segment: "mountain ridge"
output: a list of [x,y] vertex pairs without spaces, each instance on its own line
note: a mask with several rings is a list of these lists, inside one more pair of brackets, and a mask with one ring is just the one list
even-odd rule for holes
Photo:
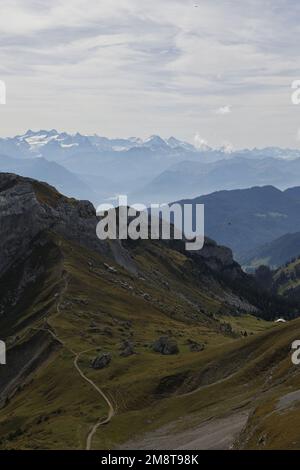
[[296,232],[294,233],[289,233],[282,235],[282,236],[251,251],[244,256],[241,261],[243,265],[250,267],[257,267],[260,265],[266,265],[273,269],[275,269],[289,262],[300,255],[300,232]]
[[[292,311],[290,303],[276,299],[260,289],[253,278],[244,273],[232,257],[231,251],[207,239],[202,252],[185,252],[184,243],[176,240],[99,241],[95,233],[97,220],[92,203],[65,197],[48,184],[11,174],[0,174],[0,233],[2,244],[0,315],[1,334],[7,345],[7,359],[9,367],[0,367],[0,449],[85,449],[88,443],[92,449],[113,449],[147,432],[158,430],[165,425],[175,425],[179,419],[189,428],[226,413],[233,413],[237,405],[247,413],[261,403],[266,379],[269,375],[273,357],[280,359],[280,378],[291,380],[288,367],[288,344],[298,327],[299,319],[286,330],[274,330],[273,324],[257,317],[273,319],[285,309]],[[107,401],[91,386],[91,382],[108,397],[114,412],[105,426],[98,425],[100,417],[109,415]],[[269,392],[272,397],[277,390],[276,374]],[[103,357],[106,361],[104,368],[92,367],[103,363]],[[126,263],[120,262],[120,254],[127,259]],[[131,271],[128,261],[137,269]],[[165,344],[163,351],[156,345]]]
[[284,235],[288,232],[295,232],[300,229],[300,200],[297,188],[282,191],[275,187],[269,186],[254,186],[250,188],[219,191],[192,199],[184,199],[176,202],[182,205],[187,204],[205,204],[205,233],[222,245],[228,246],[232,249],[237,260],[243,262],[248,259],[248,253],[252,253],[262,245]]

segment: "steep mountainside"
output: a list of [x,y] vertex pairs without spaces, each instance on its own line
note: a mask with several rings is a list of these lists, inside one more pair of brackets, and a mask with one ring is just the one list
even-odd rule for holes
[[249,267],[257,267],[260,265],[265,265],[270,266],[273,270],[287,263],[300,255],[300,232],[295,233],[289,233],[280,237],[273,241],[250,251],[241,260],[242,264]]
[[272,186],[263,186],[237,190],[221,191],[189,200],[183,200],[179,203],[205,204],[205,233],[219,243],[230,247],[233,251],[236,259],[243,262],[251,256],[251,253],[262,245],[288,233],[292,233],[300,230],[300,200],[297,196],[296,187],[292,190],[282,191]]
[[300,258],[298,257],[292,260],[276,270],[273,274],[273,279],[274,289],[281,295],[289,299],[299,301],[300,299]]
[[[100,242],[95,235],[97,220],[91,203],[66,198],[48,185],[14,175],[0,173],[0,235],[2,246],[0,270],[1,295],[0,300],[0,322],[1,340],[7,341],[7,366],[0,366],[0,447],[7,449],[112,448],[123,445],[132,438],[171,425],[174,433],[203,424],[208,417],[215,419],[227,413],[234,415],[238,406],[248,415],[249,410],[258,405],[266,387],[271,388],[288,379],[288,386],[295,386],[298,377],[289,374],[288,342],[297,331],[298,320],[292,330],[273,330],[272,325],[255,317],[278,315],[286,305],[259,290],[254,280],[245,274],[233,260],[230,251],[208,240],[200,253],[185,252],[183,243],[154,241]],[[278,368],[270,380],[270,371],[278,364]]]

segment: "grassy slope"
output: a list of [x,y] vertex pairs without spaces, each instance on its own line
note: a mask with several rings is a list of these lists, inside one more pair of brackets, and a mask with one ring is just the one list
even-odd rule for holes
[[286,294],[287,292],[300,287],[300,259],[296,259],[282,267],[277,270],[274,275],[274,281],[278,287],[278,292],[282,295]]
[[[252,408],[258,406],[257,413],[264,413],[264,398],[271,394],[271,403],[290,386],[295,388],[299,386],[296,373],[289,360],[289,348],[292,341],[300,336],[300,322],[296,321],[269,329],[270,324],[246,316],[244,320],[233,317],[228,319],[237,330],[244,329],[257,334],[244,339],[236,339],[219,334],[216,322],[204,314],[218,312],[221,308],[220,302],[209,294],[209,287],[191,284],[188,274],[182,275],[182,267],[187,262],[180,254],[168,253],[169,265],[165,262],[164,253],[136,251],[135,256],[147,272],[147,280],[136,279],[118,266],[116,274],[108,272],[103,265],[104,259],[70,243],[55,239],[60,255],[54,265],[49,262],[47,273],[40,281],[40,302],[48,308],[48,324],[67,345],[77,352],[92,348],[96,350],[83,355],[79,366],[111,397],[117,412],[110,424],[99,428],[93,441],[93,448],[103,449],[115,447],[136,435],[153,430],[167,423],[174,423],[175,429],[192,426],[210,417],[222,415],[238,407]],[[106,405],[92,388],[80,378],[73,365],[73,355],[61,345],[43,364],[40,368],[29,376],[27,382],[0,412],[0,436],[2,448],[84,448],[86,437],[91,425],[106,414]],[[148,344],[166,332],[170,332],[179,344],[181,354],[174,356],[162,356],[151,351]],[[112,353],[113,358],[110,367],[97,372],[88,366],[98,350]],[[126,358],[119,357],[119,346],[123,339],[131,339],[135,345],[136,355]],[[17,343],[21,343],[36,332],[25,322],[19,322]],[[259,439],[259,432],[254,431],[252,439],[246,441],[253,431],[251,419],[241,446],[256,446]],[[186,343],[187,339],[206,342],[206,349],[200,353],[190,353]],[[27,318],[32,314],[31,306],[24,303],[24,310],[17,315]],[[164,287],[156,271],[171,280],[169,288]],[[42,315],[36,314],[35,329],[44,327]],[[270,446],[280,443],[277,436],[270,436]],[[7,330],[15,334],[15,327],[6,323]],[[62,291],[59,301],[52,298],[58,291]],[[200,305],[204,313],[200,316],[195,304]],[[261,426],[269,426],[261,417]],[[150,296],[148,300],[143,297],[145,292]],[[133,288],[124,287],[124,281]],[[61,309],[55,308],[58,301]]]

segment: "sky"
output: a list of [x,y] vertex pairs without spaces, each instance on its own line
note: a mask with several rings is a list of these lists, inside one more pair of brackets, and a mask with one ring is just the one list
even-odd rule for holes
[[0,0],[0,80],[5,81],[7,92],[6,105],[0,105],[1,137],[24,133],[28,129],[57,129],[62,131],[104,135],[110,137],[148,136],[157,133],[164,137],[174,136],[200,145],[207,144],[214,147],[238,148],[272,146],[300,148],[300,105],[291,104],[291,83],[300,78],[300,2],[295,0],[52,0]]

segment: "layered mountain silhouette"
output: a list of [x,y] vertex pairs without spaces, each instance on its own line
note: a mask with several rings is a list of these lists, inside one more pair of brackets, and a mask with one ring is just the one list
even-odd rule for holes
[[[111,139],[97,135],[87,136],[77,133],[73,135],[53,130],[28,131],[23,135],[0,139],[0,154],[20,161],[31,160],[20,169],[21,164],[12,159],[9,165],[0,162],[0,171],[11,171],[38,178],[51,184],[55,184],[66,194],[81,198],[86,197],[97,205],[108,199],[112,200],[117,194],[127,194],[131,203],[166,203],[181,198],[194,197],[220,190],[242,188],[258,185],[273,185],[281,189],[298,185],[300,173],[300,150],[284,149],[271,147],[262,149],[247,149],[229,152],[225,148],[215,149],[210,148],[200,149],[187,142],[171,137],[167,139],[154,135],[147,139],[133,137],[128,139],[121,138]],[[60,166],[42,167],[39,158]],[[59,179],[59,173],[68,170],[68,177]],[[41,165],[36,174],[31,168],[36,165]],[[68,182],[73,177],[73,183]]]
[[14,172],[20,175],[34,178],[38,180],[45,181],[55,186],[69,196],[76,196],[82,199],[90,199],[93,194],[93,191],[83,179],[68,170],[63,166],[53,161],[49,161],[42,157],[41,158],[23,159],[11,157],[4,155],[0,155],[0,167],[2,172]]
[[249,251],[241,260],[244,265],[255,268],[261,265],[265,265],[270,266],[273,270],[300,256],[300,231],[295,233],[288,233],[270,242]]
[[[300,207],[299,188],[293,188],[283,191],[271,186],[264,186],[245,189],[218,192],[192,199],[181,200],[179,204],[205,204],[205,233],[219,243],[228,246],[233,250],[235,258],[244,263],[257,256],[262,248],[263,252],[267,247],[260,248],[263,245],[268,244],[280,237],[300,230]],[[290,235],[295,240],[297,236]],[[292,247],[291,251],[295,254]],[[283,257],[286,262],[285,255]]]

